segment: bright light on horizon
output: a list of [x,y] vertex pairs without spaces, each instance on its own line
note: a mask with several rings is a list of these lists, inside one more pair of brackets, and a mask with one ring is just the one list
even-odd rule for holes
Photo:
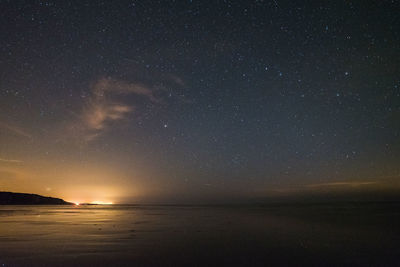
[[93,201],[86,201],[88,202],[83,201],[79,201],[73,200],[75,201],[67,201],[71,203],[72,203],[77,206],[84,204],[88,204],[105,205],[110,205],[115,204],[111,201],[103,201],[99,200]]

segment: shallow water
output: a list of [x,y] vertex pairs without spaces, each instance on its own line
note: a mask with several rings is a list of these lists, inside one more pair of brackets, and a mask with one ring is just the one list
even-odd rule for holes
[[306,205],[232,206],[86,206],[0,206],[0,266],[212,266],[233,266],[300,265],[331,266],[400,265],[400,203],[354,203]]

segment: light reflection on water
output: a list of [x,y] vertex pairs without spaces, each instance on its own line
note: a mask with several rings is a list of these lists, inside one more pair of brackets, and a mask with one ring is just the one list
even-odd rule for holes
[[93,265],[97,266],[124,265],[188,265],[238,265],[247,266],[315,264],[320,265],[397,265],[397,257],[400,253],[399,204],[360,205],[356,206],[348,204],[330,205],[243,207],[151,206],[0,206],[0,264],[7,266],[78,266]]

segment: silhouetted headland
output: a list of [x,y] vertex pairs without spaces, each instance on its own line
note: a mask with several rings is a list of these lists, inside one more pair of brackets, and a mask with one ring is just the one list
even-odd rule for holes
[[35,194],[20,193],[6,192],[0,192],[0,205],[73,205],[73,203],[67,202],[59,198],[47,197]]

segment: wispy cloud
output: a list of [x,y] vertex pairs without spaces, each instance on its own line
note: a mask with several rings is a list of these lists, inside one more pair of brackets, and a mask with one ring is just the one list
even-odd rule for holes
[[60,123],[60,127],[54,129],[54,138],[57,142],[70,141],[76,142],[83,145],[87,143],[98,139],[114,127],[118,127],[123,122],[133,118],[133,114],[141,116],[139,113],[145,109],[158,110],[169,103],[188,103],[183,93],[179,93],[185,84],[183,80],[176,76],[169,76],[167,77],[155,75],[152,80],[138,79],[134,82],[108,77],[98,79],[91,83],[89,90],[84,102],[80,109],[67,111],[70,116],[70,119]]
[[105,128],[108,122],[122,119],[129,113],[133,111],[133,107],[127,105],[115,103],[101,103],[95,102],[97,103],[91,103],[88,108],[83,115],[83,120],[89,129],[97,130],[101,130]]
[[137,83],[131,83],[110,78],[101,78],[92,85],[91,90],[91,95],[82,111],[81,115],[79,115],[80,122],[80,127],[73,126],[75,129],[82,128],[86,141],[90,141],[96,138],[106,131],[113,121],[114,122],[124,120],[130,114],[134,112],[136,107],[135,104],[129,103],[121,100],[121,96],[135,96],[139,98],[144,102],[149,102],[154,104],[161,103],[161,99],[155,96],[155,91],[153,88]]
[[0,158],[0,162],[13,163],[21,163],[24,161],[14,159],[10,159]]
[[310,184],[305,186],[308,187],[313,188],[320,187],[354,187],[370,185],[378,184],[378,182],[376,181],[351,181],[349,182],[338,182],[324,183]]
[[30,134],[24,130],[16,126],[11,125],[3,122],[0,122],[0,129],[3,129],[10,133],[14,134],[15,135],[27,138],[32,138],[31,134]]

